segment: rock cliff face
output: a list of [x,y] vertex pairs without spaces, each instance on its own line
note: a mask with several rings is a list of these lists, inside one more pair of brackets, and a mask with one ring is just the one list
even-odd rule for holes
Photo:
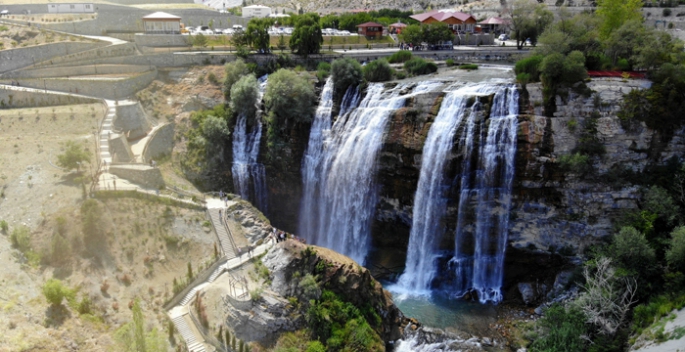
[[[358,307],[370,306],[381,318],[381,325],[375,330],[384,341],[393,341],[401,337],[401,328],[406,325],[408,321],[394,304],[390,293],[384,289],[372,276],[368,270],[360,266],[349,258],[325,248],[305,245],[293,240],[289,240],[279,244],[267,253],[263,260],[264,264],[271,272],[272,281],[270,289],[282,297],[296,297],[300,300],[307,299],[301,284],[302,279],[308,274],[315,275],[318,279],[319,286],[331,290],[343,300],[349,302]],[[304,323],[304,319],[300,319],[300,323]]]
[[[557,111],[552,118],[543,116],[541,88],[538,84],[527,85],[528,99],[521,99],[518,132],[516,168],[510,216],[505,291],[522,280],[530,279],[531,264],[541,269],[551,266],[548,287],[553,284],[554,272],[560,270],[565,262],[555,259],[530,258],[531,250],[538,253],[563,250],[566,255],[580,252],[590,244],[612,233],[614,220],[623,211],[637,207],[640,196],[639,187],[616,181],[613,175],[622,170],[642,171],[649,164],[663,164],[669,157],[682,155],[685,151],[684,131],[678,131],[668,141],[642,124],[625,130],[617,116],[623,95],[631,90],[647,87],[650,82],[618,79],[592,79],[584,95],[569,91],[566,97],[557,97]],[[403,266],[411,223],[413,199],[419,177],[422,148],[430,126],[439,109],[444,93],[434,91],[409,99],[405,107],[396,112],[389,123],[379,162],[377,175],[380,195],[372,230],[372,264],[382,264],[385,268]],[[275,226],[296,232],[301,187],[300,166],[302,154],[306,147],[307,131],[303,128],[294,128],[288,154],[278,163],[266,163],[269,180],[271,219]],[[594,136],[606,151],[604,155],[591,158],[593,172],[583,174],[561,168],[559,159],[571,153],[580,144],[588,125],[593,124]],[[445,222],[446,233],[440,244],[447,256],[453,249],[454,224],[457,211],[455,194],[450,194]],[[454,177],[460,156],[455,151],[447,177]]]

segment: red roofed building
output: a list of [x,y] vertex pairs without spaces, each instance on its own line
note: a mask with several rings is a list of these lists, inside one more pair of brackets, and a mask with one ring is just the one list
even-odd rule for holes
[[423,24],[428,24],[436,22],[442,22],[448,24],[449,28],[455,32],[467,32],[474,33],[477,20],[472,15],[460,12],[448,10],[434,10],[426,13],[409,16]]
[[358,34],[361,36],[365,36],[369,38],[380,38],[383,33],[383,25],[373,22],[368,22],[356,26],[358,29]]
[[479,23],[486,33],[492,32],[497,33],[502,32],[510,24],[510,20],[497,17],[491,17]]
[[390,25],[389,26],[389,32],[395,34],[399,34],[401,33],[403,29],[407,27],[407,24],[401,23],[402,22],[398,22]]

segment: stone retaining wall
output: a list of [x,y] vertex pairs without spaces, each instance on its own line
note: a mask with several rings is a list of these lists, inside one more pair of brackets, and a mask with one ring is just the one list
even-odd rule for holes
[[161,171],[157,168],[142,164],[131,164],[125,165],[111,165],[109,168],[109,172],[119,177],[147,188],[159,189],[165,185],[162,177]]
[[59,43],[51,43],[31,47],[1,50],[0,53],[0,72],[5,72],[14,70],[58,57],[86,51],[108,45],[110,43],[104,42],[87,43],[79,42],[61,42]]
[[96,65],[74,66],[33,69],[9,72],[2,75],[3,78],[9,78],[13,79],[22,78],[43,78],[58,77],[81,76],[92,75],[115,74],[121,74],[142,73],[150,70],[148,65],[113,65],[109,64],[105,65]]
[[83,104],[102,103],[99,99],[67,95],[28,91],[20,91],[0,88],[0,108],[17,108],[30,107],[51,106],[64,105]]
[[126,44],[110,45],[109,46],[62,56],[42,62],[38,67],[51,67],[48,65],[65,64],[72,65],[84,60],[90,60],[109,57],[119,57],[132,55],[136,55],[136,45],[133,43],[124,43]]
[[127,135],[128,139],[134,139],[142,137],[146,135],[150,128],[150,124],[142,107],[138,102],[128,104],[120,104],[116,106],[116,117],[114,118],[113,125],[115,129],[124,131]]
[[139,33],[134,35],[134,39],[135,43],[141,46],[158,47],[171,47],[186,46],[190,44],[190,36],[179,35],[161,34],[145,34]]
[[134,161],[134,156],[127,139],[126,139],[124,135],[116,135],[109,139],[109,151],[112,158],[113,162],[130,162]]
[[151,136],[143,152],[143,162],[146,162],[152,159],[165,155],[170,155],[174,145],[174,134],[175,124],[169,123],[155,130],[155,131]]
[[151,71],[131,77],[118,79],[77,78],[56,78],[40,79],[34,78],[21,80],[20,85],[34,88],[73,93],[87,94],[107,99],[121,99],[132,96],[137,92],[150,84],[155,79],[157,72],[156,68]]

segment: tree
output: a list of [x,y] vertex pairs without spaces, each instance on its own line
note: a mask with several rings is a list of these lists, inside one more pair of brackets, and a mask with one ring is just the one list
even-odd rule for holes
[[595,268],[585,266],[583,275],[586,281],[585,290],[574,303],[585,314],[588,323],[595,325],[602,335],[613,336],[625,321],[630,308],[635,302],[634,297],[637,290],[637,285],[634,279],[620,278],[611,264],[611,259],[604,257],[600,257],[595,260]]
[[270,18],[254,18],[249,21],[245,34],[250,45],[259,52],[268,52],[270,47],[270,37],[268,32],[269,28],[273,23],[273,20]]
[[142,311],[139,300],[136,298],[133,305],[132,309],[133,317],[133,323],[134,339],[137,352],[146,352],[145,336],[144,329],[144,320]]
[[611,33],[621,27],[625,22],[633,20],[638,21],[642,21],[642,15],[640,11],[643,4],[641,0],[598,0],[596,13],[602,22],[599,29],[600,36],[605,39],[610,37]]
[[286,45],[285,39],[283,34],[282,33],[279,37],[277,44],[278,49],[282,52],[284,51],[287,46]]
[[256,105],[259,98],[259,89],[257,80],[252,73],[244,76],[232,86],[230,95],[231,99],[230,102],[232,110],[239,115],[243,115],[249,118],[254,117],[256,110]]
[[619,267],[627,271],[627,275],[631,276],[637,279],[644,292],[647,289],[652,276],[657,273],[655,250],[650,245],[644,234],[632,227],[623,227],[612,239],[612,243],[609,248],[609,255],[617,265]]
[[363,67],[363,72],[365,79],[369,82],[382,82],[387,81],[392,79],[393,75],[393,71],[386,59],[378,59],[380,60],[375,60],[369,63]]
[[430,44],[437,44],[441,42],[450,41],[454,41],[454,35],[446,23],[440,22],[436,22],[425,25],[422,25],[423,42],[424,41]]
[[350,86],[358,86],[363,80],[363,74],[361,66],[357,60],[350,58],[342,58],[333,61],[331,67],[331,73],[334,84],[335,93],[337,97],[342,97],[346,91]]
[[543,33],[546,27],[553,22],[553,15],[546,7],[545,3],[538,3],[533,0],[516,0],[513,4],[511,15],[512,19],[511,22],[518,49],[522,49],[526,39],[530,39],[532,45],[536,45],[538,36]]
[[42,287],[42,292],[48,302],[54,306],[60,306],[64,298],[70,299],[74,297],[75,292],[67,287],[59,280],[54,278],[48,280]]
[[296,54],[304,56],[305,58],[310,55],[319,53],[323,42],[322,32],[319,23],[319,18],[318,14],[312,13],[308,13],[301,16],[298,16],[295,23],[295,27],[290,40],[290,47]]
[[194,37],[193,41],[193,45],[198,47],[205,48],[207,45],[208,41],[206,36],[201,33],[199,33]]
[[250,44],[249,37],[245,32],[241,31],[236,31],[231,37],[231,43],[236,49],[236,54],[240,57],[245,58],[249,55],[249,50],[245,47]]
[[569,86],[578,81],[582,81],[587,76],[587,72],[584,65],[585,61],[584,55],[579,51],[574,51],[565,56],[561,53],[555,52],[543,58],[539,67],[540,76],[543,86],[543,104],[546,116],[551,116],[556,110],[556,96],[559,88]]
[[671,269],[675,271],[685,272],[685,226],[681,226],[675,228],[671,233],[671,241],[668,248],[666,252],[666,260]]
[[160,352],[167,351],[167,344],[156,328],[145,334],[145,321],[139,299],[135,298],[132,308],[133,317],[133,321],[127,323],[122,326],[115,332],[114,337],[118,345],[118,351],[131,352]]
[[249,69],[245,63],[242,59],[237,59],[236,61],[230,62],[225,65],[224,92],[225,100],[230,101],[230,94],[232,86],[243,76],[249,74]]
[[64,153],[57,155],[57,164],[61,167],[71,170],[76,169],[80,171],[80,167],[84,162],[89,163],[91,158],[91,154],[89,150],[84,148],[83,145],[75,141],[66,141],[63,145]]
[[422,29],[420,25],[413,24],[406,27],[402,31],[399,35],[400,39],[404,42],[415,46],[420,45],[423,40],[423,36],[424,34]]
[[230,132],[227,125],[226,120],[221,117],[210,115],[202,121],[201,125],[202,133],[204,137],[209,143],[209,145],[219,147],[213,152],[217,152],[224,149],[220,148],[228,139]]
[[313,113],[313,109],[316,98],[312,85],[307,78],[297,74],[296,72],[285,69],[280,69],[272,74],[269,78],[264,96],[264,100],[267,110],[275,112],[279,117],[287,120],[290,119],[296,122],[310,122]]

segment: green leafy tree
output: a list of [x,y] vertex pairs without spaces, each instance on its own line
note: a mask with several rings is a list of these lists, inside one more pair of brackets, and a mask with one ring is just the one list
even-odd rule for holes
[[585,68],[585,58],[582,52],[578,51],[574,51],[565,56],[560,53],[553,53],[547,56],[541,61],[539,69],[541,80],[543,84],[543,104],[546,116],[551,116],[556,110],[556,96],[560,88],[570,86],[576,82],[581,81],[587,76],[587,72]]
[[393,71],[388,62],[384,59],[379,59],[368,63],[367,65],[363,67],[363,72],[365,79],[369,82],[382,82],[387,81],[392,79],[393,75]]
[[139,299],[136,298],[132,308],[133,320],[120,327],[114,334],[115,341],[117,342],[118,351],[129,352],[162,352],[167,351],[167,344],[156,328],[146,334],[145,331],[145,320],[140,303]]
[[454,41],[454,35],[446,23],[440,22],[436,22],[425,25],[422,25],[422,37],[424,41],[430,44],[437,44],[441,42],[448,41]]
[[553,15],[546,7],[544,3],[538,3],[533,0],[517,0],[512,4],[511,17],[512,17],[511,24],[513,28],[513,32],[517,42],[517,48],[522,49],[526,39],[530,39],[533,45],[536,45],[538,36],[543,33],[546,27],[553,22]]
[[404,42],[408,44],[416,45],[420,45],[423,40],[424,36],[423,30],[420,25],[414,24],[405,27],[399,35],[399,38]]
[[685,226],[681,226],[675,228],[671,233],[671,241],[668,249],[665,256],[668,264],[672,270],[676,271],[685,272]]
[[241,31],[237,31],[232,35],[230,40],[231,44],[236,48],[236,53],[239,57],[244,58],[248,57],[249,51],[247,47],[250,43],[250,38],[245,32]]
[[57,164],[61,167],[71,170],[75,169],[80,170],[80,166],[84,163],[89,163],[91,158],[91,154],[89,150],[85,149],[83,145],[75,141],[67,141],[63,144],[64,152],[57,156]]
[[249,21],[246,29],[245,34],[250,45],[256,50],[264,52],[268,52],[270,45],[270,37],[268,31],[270,27],[273,23],[273,19],[269,18],[254,18]]
[[203,48],[207,47],[208,41],[207,37],[201,33],[198,33],[193,39],[193,44],[194,46]]
[[225,69],[224,88],[223,88],[225,99],[230,103],[230,94],[232,86],[242,77],[250,73],[249,69],[245,63],[242,59],[236,59],[238,60],[231,62],[225,64],[224,71]]
[[287,45],[286,44],[285,38],[283,34],[282,33],[279,37],[277,44],[278,49],[282,52],[286,49]]
[[296,122],[310,122],[316,97],[314,93],[313,87],[308,78],[286,69],[281,69],[270,75],[264,96],[264,102],[268,111],[276,113],[280,119],[289,120]]
[[602,22],[599,29],[600,36],[605,39],[609,37],[611,33],[621,27],[627,21],[642,21],[641,9],[643,4],[641,0],[598,0],[596,13]]
[[42,287],[42,292],[48,302],[54,306],[60,306],[64,298],[73,299],[75,295],[75,292],[66,286],[59,280],[54,278],[48,280]]
[[244,76],[233,85],[231,89],[230,99],[231,109],[236,113],[251,118],[255,116],[257,100],[259,99],[259,89],[257,80],[252,73]]
[[337,97],[341,98],[349,87],[359,85],[363,80],[363,72],[362,67],[357,60],[350,58],[342,58],[333,61],[331,65],[331,73],[334,84],[334,89]]
[[587,334],[588,329],[585,323],[586,318],[583,312],[578,308],[571,306],[567,308],[557,303],[544,310],[544,316],[539,320],[537,325],[541,327],[542,332],[541,337],[535,339],[529,347],[530,351],[537,352],[547,351],[570,352],[582,351],[585,349],[586,341],[583,337]]
[[299,55],[306,57],[310,55],[319,53],[323,42],[322,32],[319,23],[319,18],[318,14],[312,13],[308,13],[301,16],[297,16],[295,27],[290,40],[290,47],[292,51]]
[[644,234],[632,227],[623,227],[612,239],[612,243],[609,249],[609,255],[618,267],[627,270],[626,274],[635,277],[643,290],[647,289],[647,283],[652,280],[650,276],[656,274],[656,256],[655,251],[650,245]]
[[267,138],[269,150],[269,157],[275,158],[276,153],[282,148],[287,127],[297,123],[306,123],[310,121],[314,111],[314,106],[316,98],[312,85],[306,76],[302,75],[290,70],[284,69],[279,69],[269,77],[263,100],[268,113],[267,124]]

